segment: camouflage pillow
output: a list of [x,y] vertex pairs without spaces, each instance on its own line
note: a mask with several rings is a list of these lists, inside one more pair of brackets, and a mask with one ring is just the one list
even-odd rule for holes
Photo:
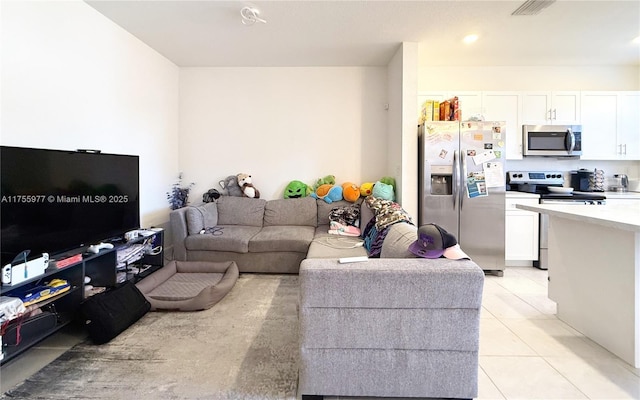
[[380,231],[389,226],[397,222],[404,221],[409,223],[413,223],[409,215],[399,204],[390,200],[368,196],[365,200],[367,204],[374,213],[376,220],[375,224],[378,231]]

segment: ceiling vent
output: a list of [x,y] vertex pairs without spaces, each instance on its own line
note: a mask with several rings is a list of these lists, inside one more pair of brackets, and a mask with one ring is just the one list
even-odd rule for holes
[[510,15],[536,15],[556,1],[557,0],[527,0],[518,8]]

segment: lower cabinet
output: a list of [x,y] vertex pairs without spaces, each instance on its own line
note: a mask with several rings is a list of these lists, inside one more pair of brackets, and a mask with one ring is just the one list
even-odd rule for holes
[[538,204],[538,199],[519,199],[506,198],[505,223],[505,260],[522,261],[533,261],[538,260],[539,238],[539,217],[538,213],[517,209],[515,204],[529,204],[534,205]]

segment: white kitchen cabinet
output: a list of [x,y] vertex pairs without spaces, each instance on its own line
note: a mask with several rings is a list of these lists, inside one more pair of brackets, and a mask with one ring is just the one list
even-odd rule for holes
[[538,213],[517,209],[515,204],[521,204],[538,205],[538,198],[511,198],[506,196],[505,223],[505,260],[521,261],[538,260],[539,240],[539,217]]
[[608,160],[640,160],[640,113],[640,92],[600,91],[582,92],[581,100],[583,133],[582,137],[583,145],[583,152],[582,159]]
[[618,145],[617,149],[621,159],[636,160],[640,160],[640,92],[636,91],[631,91],[627,92],[618,92],[618,124],[617,137]]
[[571,125],[580,124],[580,91],[568,91],[552,92],[545,91],[541,92],[523,92],[522,97],[522,124],[540,124]]
[[522,159],[522,127],[520,123],[522,110],[521,92],[496,91],[498,92],[482,92],[482,113],[486,121],[506,121],[506,132],[505,143],[506,159]]

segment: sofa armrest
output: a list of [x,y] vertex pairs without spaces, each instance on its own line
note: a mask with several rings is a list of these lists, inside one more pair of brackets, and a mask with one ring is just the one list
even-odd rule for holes
[[187,207],[184,207],[179,209],[171,211],[169,215],[170,219],[171,232],[173,251],[173,256],[174,260],[187,261],[186,253],[185,240],[188,235],[186,215]]
[[423,308],[481,308],[484,279],[484,271],[474,262],[469,260],[429,259],[420,258],[398,259],[378,259],[374,258],[364,262],[349,264],[341,264],[335,259],[306,259],[300,265],[300,285],[301,307]]

